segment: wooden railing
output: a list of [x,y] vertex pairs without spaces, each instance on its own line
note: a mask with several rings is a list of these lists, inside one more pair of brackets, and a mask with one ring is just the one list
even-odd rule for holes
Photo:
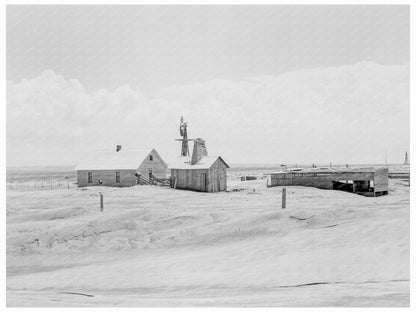
[[141,175],[139,175],[138,178],[138,184],[141,185],[149,185],[151,184],[149,180],[150,179],[148,179],[145,177]]
[[160,178],[152,177],[151,182],[151,184],[155,185],[164,186],[171,186],[171,179],[169,178]]

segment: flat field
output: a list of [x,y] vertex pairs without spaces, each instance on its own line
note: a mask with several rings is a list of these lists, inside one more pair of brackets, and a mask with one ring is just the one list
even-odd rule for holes
[[[390,195],[378,197],[365,197],[344,192],[302,187],[287,187],[287,209],[281,209],[281,187],[267,188],[265,179],[243,182],[239,180],[240,171],[229,171],[228,192],[212,194],[187,191],[155,186],[138,186],[127,188],[111,188],[105,187],[75,188],[73,175],[66,175],[67,183],[56,181],[59,187],[47,187],[50,180],[45,179],[41,189],[34,176],[34,187],[13,187],[13,179],[9,180],[11,187],[7,189],[7,303],[8,307],[25,306],[231,306],[237,307],[300,306],[409,306],[409,182],[402,180],[390,180]],[[104,212],[100,211],[99,192],[104,193]],[[261,177],[261,171],[250,173]]]

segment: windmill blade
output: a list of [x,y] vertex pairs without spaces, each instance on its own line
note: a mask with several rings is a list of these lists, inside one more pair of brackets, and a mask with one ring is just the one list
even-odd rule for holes
[[195,141],[195,139],[175,139],[175,141]]

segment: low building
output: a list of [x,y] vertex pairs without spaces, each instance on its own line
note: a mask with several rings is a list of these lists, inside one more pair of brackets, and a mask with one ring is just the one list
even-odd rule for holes
[[229,167],[227,163],[219,156],[207,156],[205,145],[205,142],[199,138],[194,141],[193,157],[179,157],[174,163],[170,164],[169,168],[171,171],[171,187],[178,189],[185,189],[203,192],[215,192],[226,191],[227,185],[227,178],[226,171]]
[[374,168],[330,168],[318,169],[320,168],[306,170],[292,171],[288,170],[271,174],[270,182],[270,186],[309,186],[324,189],[348,191],[354,193],[366,196],[378,196],[388,194],[388,168]]
[[121,187],[132,186],[140,183],[140,181],[148,181],[152,178],[166,178],[167,169],[167,165],[155,149],[122,149],[120,145],[117,145],[116,150],[110,151],[101,151],[90,157],[76,167],[77,175],[78,187],[93,186],[102,185],[106,186]]
[[226,191],[227,185],[226,169],[230,167],[225,162],[220,156],[210,157],[207,156],[202,158],[197,164],[191,165],[189,157],[180,159],[178,164],[170,166],[172,181],[172,187],[179,189],[185,189],[204,192],[215,192]]

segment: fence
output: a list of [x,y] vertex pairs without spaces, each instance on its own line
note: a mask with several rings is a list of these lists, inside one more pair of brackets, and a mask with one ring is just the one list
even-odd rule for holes
[[170,178],[157,178],[153,177],[151,183],[151,184],[161,186],[171,186],[172,182]]
[[27,181],[9,182],[11,181],[6,182],[6,188],[10,190],[23,191],[28,191],[45,190],[68,189],[73,189],[77,188],[77,184],[73,181],[65,180],[59,180],[44,179],[40,180],[31,180]]

